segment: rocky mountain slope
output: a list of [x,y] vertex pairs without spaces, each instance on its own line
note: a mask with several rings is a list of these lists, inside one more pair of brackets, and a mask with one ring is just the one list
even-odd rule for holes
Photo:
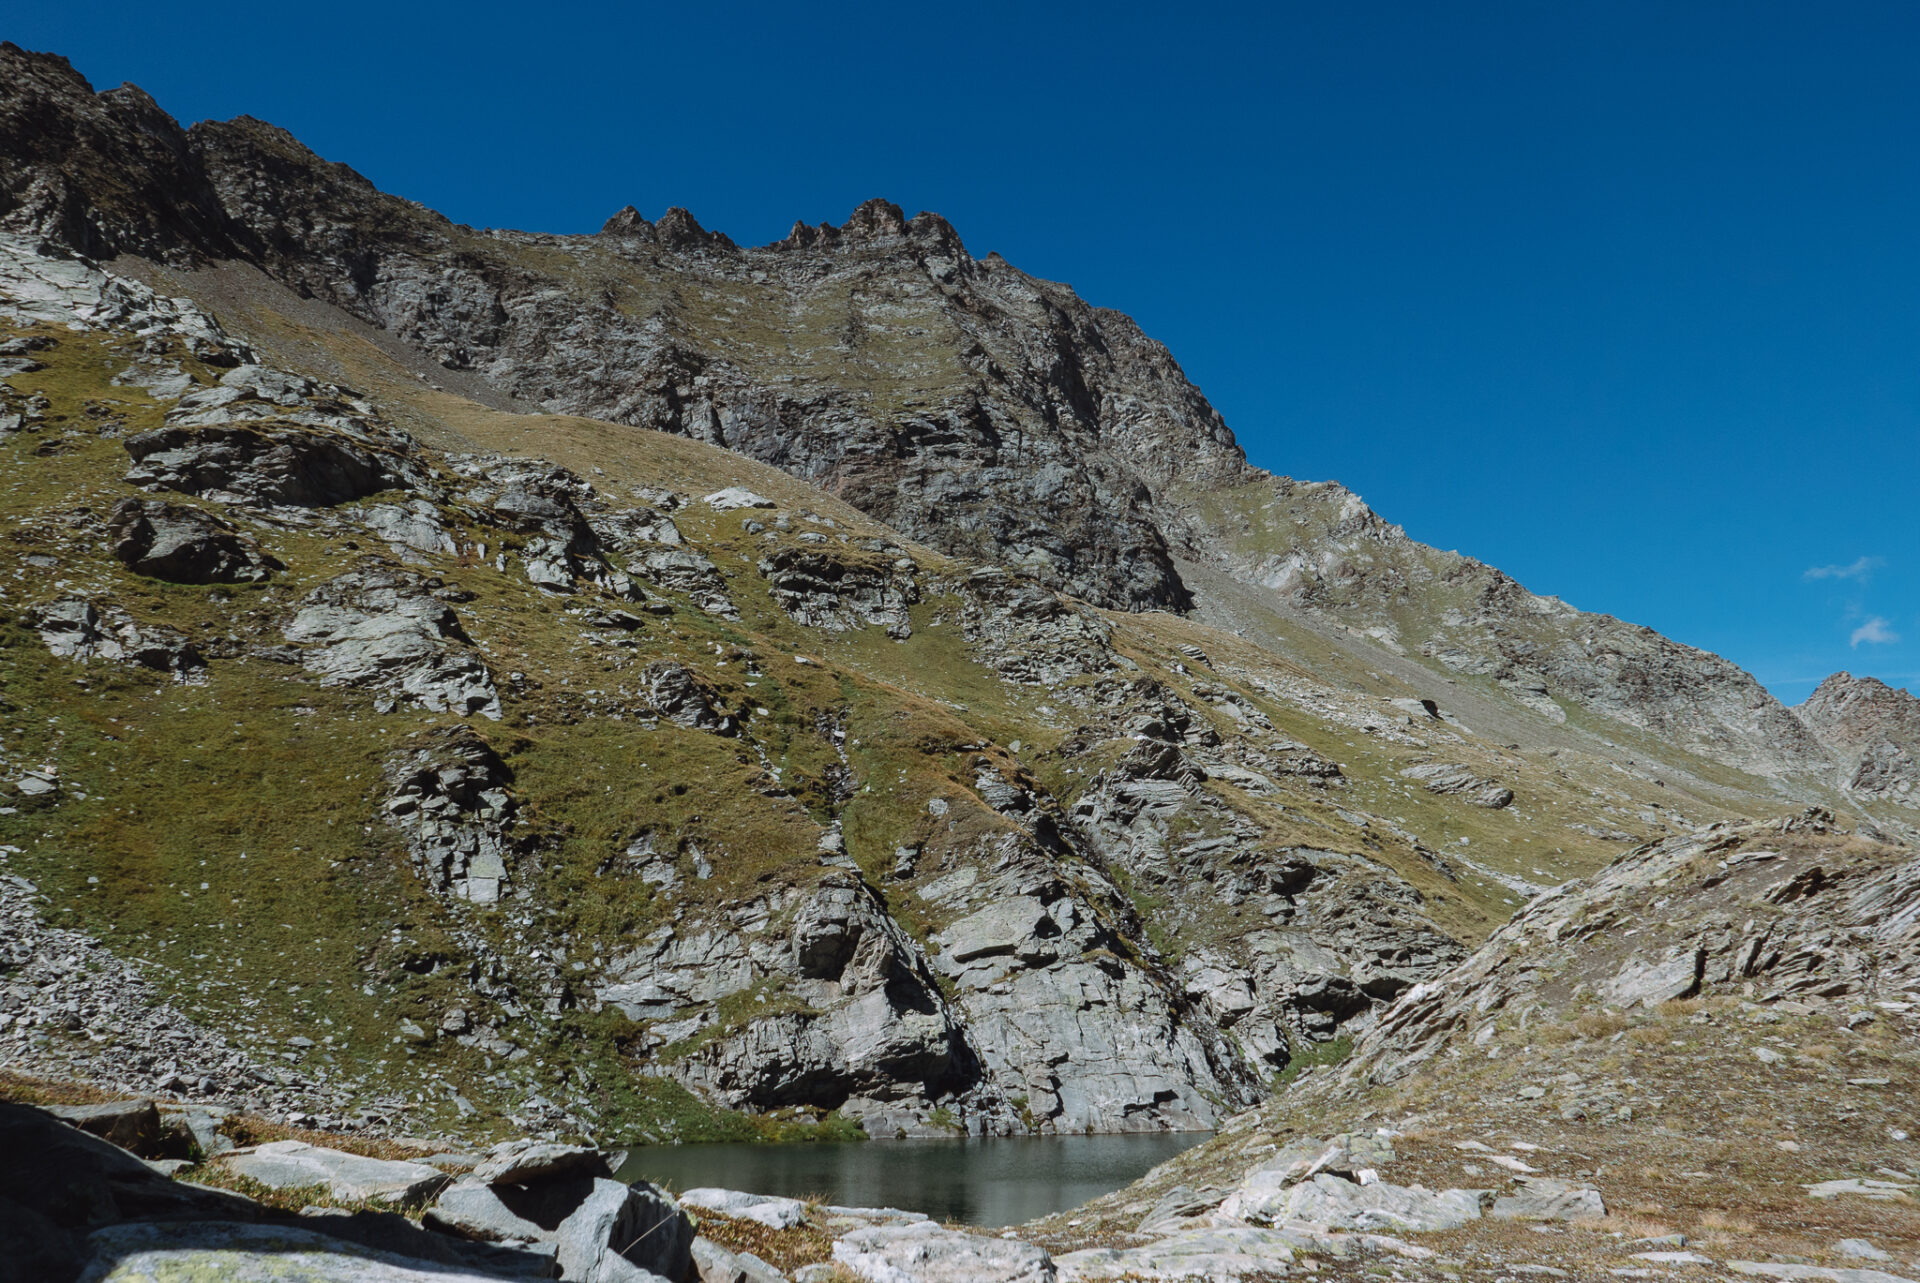
[[[138,1087],[160,1085],[345,1120],[414,1118],[646,1135],[735,1134],[753,1117],[879,1133],[1197,1127],[1262,1096],[1298,1051],[1364,1022],[1377,1003],[1431,973],[1517,901],[1514,875],[1465,857],[1474,834],[1518,831],[1521,815],[1589,815],[1586,793],[1547,777],[1515,804],[1523,767],[1417,702],[1321,685],[1270,653],[1166,615],[1103,614],[1004,570],[948,560],[812,489],[708,445],[583,420],[528,419],[408,388],[438,447],[404,432],[372,396],[273,367],[197,306],[9,239],[0,248],[11,351],[5,503],[20,576],[7,588],[9,933],[14,962],[5,1035],[19,1064]],[[1568,828],[1561,858],[1593,860],[1604,841]],[[125,1001],[143,985],[172,1013],[150,1020]],[[509,453],[533,430],[541,457]]]
[[376,188],[344,165],[323,161],[281,130],[249,118],[179,128],[136,88],[97,94],[62,60],[5,47],[0,117],[0,223],[98,257],[124,254],[173,268],[173,285],[227,306],[258,297],[250,272],[375,328],[388,351],[425,377],[494,406],[583,415],[707,440],[790,472],[943,553],[1019,567],[1044,584],[1106,608],[1186,610],[1263,638],[1275,632],[1270,612],[1369,651],[1406,656],[1425,681],[1467,680],[1528,743],[1567,723],[1709,777],[1732,768],[1739,787],[1856,807],[1898,828],[1912,819],[1891,793],[1847,791],[1852,766],[1734,665],[1634,626],[1533,595],[1488,566],[1414,543],[1342,488],[1299,484],[1250,467],[1226,426],[1165,350],[1126,319],[990,256],[976,260],[945,220],[870,200],[842,226],[801,226],[772,246],[743,249],[676,208],[652,223],[629,206],[592,237],[471,229]]
[[746,251],[674,211],[654,224],[627,210],[590,238],[474,230],[388,195],[256,120],[180,128],[134,88],[97,94],[59,58],[0,49],[0,504],[16,574],[0,582],[7,975],[1,1037],[22,1067],[365,1125],[651,1137],[1120,1130],[1213,1126],[1367,1030],[1387,1003],[1456,963],[1525,901],[1634,843],[1808,798],[1902,833],[1910,720],[1781,707],[1737,668],[1648,632],[1529,594],[1488,567],[1411,542],[1348,492],[1249,469],[1219,415],[1132,322],[966,248],[942,221],[871,202],[847,222]]

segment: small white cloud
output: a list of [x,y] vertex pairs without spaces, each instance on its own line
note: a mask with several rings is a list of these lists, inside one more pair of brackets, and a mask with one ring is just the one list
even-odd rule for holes
[[1804,572],[1803,578],[1810,580],[1825,579],[1864,579],[1875,569],[1884,564],[1884,559],[1871,556],[1863,556],[1848,565],[1831,565],[1812,567]]
[[1857,648],[1861,643],[1884,644],[1897,642],[1901,639],[1889,626],[1888,621],[1878,615],[1869,618],[1852,633],[1850,639],[1850,646]]

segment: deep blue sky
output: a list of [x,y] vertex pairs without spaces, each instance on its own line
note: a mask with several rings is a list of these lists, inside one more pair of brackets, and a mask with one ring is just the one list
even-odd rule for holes
[[673,203],[747,244],[777,239],[795,219],[838,221],[869,195],[946,214],[977,256],[990,251],[1140,319],[1217,403],[1257,464],[1302,478],[1339,478],[1418,538],[1498,564],[1535,590],[1649,625],[1742,662],[1789,703],[1840,667],[1907,685],[1920,678],[1920,11],[1908,3],[1252,4],[1195,16],[1173,5],[380,4],[249,6],[243,18],[145,3],[23,5],[0,22],[0,37],[67,54],[98,87],[138,82],[183,121],[248,113],[285,126],[322,154],[466,223],[587,232],[629,201],[653,217]]

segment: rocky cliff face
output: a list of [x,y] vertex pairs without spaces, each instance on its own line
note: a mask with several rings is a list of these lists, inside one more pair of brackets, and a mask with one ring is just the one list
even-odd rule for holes
[[1844,671],[1826,679],[1796,711],[1801,721],[1832,751],[1841,766],[1843,787],[1857,795],[1910,802],[1920,789],[1920,699],[1871,677],[1856,678]]

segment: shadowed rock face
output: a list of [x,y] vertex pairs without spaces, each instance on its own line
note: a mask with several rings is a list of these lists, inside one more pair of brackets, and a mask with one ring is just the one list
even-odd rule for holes
[[109,533],[114,540],[114,556],[135,572],[178,583],[233,583],[265,580],[281,566],[252,540],[227,523],[197,509],[160,502],[127,499],[116,506],[110,518]]

